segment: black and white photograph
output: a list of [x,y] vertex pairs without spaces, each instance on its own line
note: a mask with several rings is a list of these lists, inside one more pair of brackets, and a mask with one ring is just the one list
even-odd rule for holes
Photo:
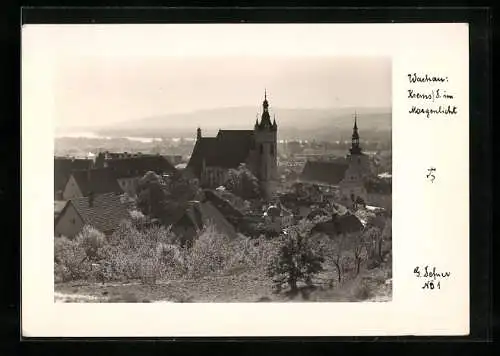
[[22,325],[24,337],[156,337],[407,336],[465,335],[470,331],[469,198],[469,29],[466,23],[380,24],[27,24],[22,30]]
[[390,57],[350,56],[192,56],[182,57],[143,56],[113,58],[96,53],[92,56],[59,57],[54,82],[54,297],[56,302],[125,303],[390,302],[392,297],[392,129],[391,61]]

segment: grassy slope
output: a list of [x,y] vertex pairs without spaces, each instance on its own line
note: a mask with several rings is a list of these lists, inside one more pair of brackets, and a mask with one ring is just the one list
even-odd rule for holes
[[390,301],[392,293],[392,285],[385,282],[390,279],[392,267],[391,261],[387,260],[380,266],[371,270],[365,269],[355,278],[338,285],[334,283],[333,288],[329,286],[330,281],[337,278],[335,273],[331,268],[318,275],[314,281],[315,289],[310,289],[303,287],[299,295],[291,296],[286,293],[274,294],[271,283],[262,270],[234,270],[223,276],[205,277],[194,280],[182,279],[171,281],[159,282],[155,285],[142,285],[138,282],[125,284],[115,283],[102,284],[98,283],[74,282],[55,285],[56,301],[69,302],[234,302],[256,302],[260,301],[275,302],[306,301],[333,302],[378,301]]

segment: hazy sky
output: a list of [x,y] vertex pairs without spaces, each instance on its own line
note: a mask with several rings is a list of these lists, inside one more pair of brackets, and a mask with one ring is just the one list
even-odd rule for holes
[[361,107],[391,107],[391,62],[387,59],[325,58],[250,58],[246,57],[174,58],[75,57],[66,59],[58,64],[54,95],[58,127],[112,123],[165,114],[221,107],[261,105],[266,87],[270,105],[283,108],[302,108]]
[[[86,25],[50,26],[23,27],[23,57],[37,65],[35,73],[43,73],[51,83],[47,85],[54,103],[56,127],[103,125],[160,115],[205,109],[238,106],[254,106],[259,110],[266,87],[271,107],[286,108],[391,107],[391,57],[369,56],[355,53],[375,49],[373,40],[381,37],[373,28],[356,31],[357,27],[350,30],[340,27],[304,25],[300,26],[276,25],[238,25],[98,26]],[[344,56],[323,54],[332,51],[349,54]]]

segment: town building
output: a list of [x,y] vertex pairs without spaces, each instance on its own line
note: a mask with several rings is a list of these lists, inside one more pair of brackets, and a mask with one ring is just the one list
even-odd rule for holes
[[135,196],[139,180],[149,171],[152,171],[160,175],[173,174],[176,170],[172,163],[166,158],[160,155],[140,154],[142,153],[133,154],[125,152],[120,153],[100,152],[95,159],[95,167],[103,169],[106,168],[112,171],[114,176],[122,190],[131,196]]
[[364,154],[359,142],[359,136],[357,124],[357,117],[356,114],[354,124],[351,143],[350,153],[347,157],[348,167],[345,172],[343,180],[339,184],[343,202],[355,203],[361,201],[366,203],[368,195],[365,185],[365,180],[372,175],[370,168],[369,159],[368,155]]
[[325,161],[307,161],[303,171],[300,176],[299,180],[304,182],[315,183],[321,185],[327,185],[338,188],[340,202],[347,206],[352,206],[358,204],[365,204],[369,199],[369,193],[365,183],[367,179],[373,176],[368,155],[364,153],[360,145],[360,138],[357,123],[357,116],[355,113],[353,130],[349,152],[346,157]]
[[278,181],[277,158],[277,128],[276,119],[271,123],[267,93],[264,94],[263,109],[260,123],[257,119],[253,130],[219,130],[217,137],[203,137],[201,128],[197,128],[197,137],[193,152],[186,168],[199,180],[202,187],[215,188],[225,183],[228,177],[228,170],[237,168],[244,163],[258,179],[265,199],[270,199],[274,195]]
[[97,195],[101,194],[110,193],[122,194],[124,191],[119,184],[115,172],[109,168],[98,168],[96,169],[76,170],[71,173],[69,179],[68,179],[62,195],[63,200],[67,200],[81,197],[85,197],[91,194]]
[[79,159],[64,157],[54,157],[54,200],[61,200],[65,188],[68,180],[72,172],[76,170],[84,170],[92,168],[94,162],[90,159]]
[[79,197],[73,198],[67,201],[64,207],[55,220],[55,237],[64,236],[70,238],[77,236],[86,224],[93,227],[106,235],[112,234],[123,220],[131,219],[127,203],[123,201],[119,195],[115,193],[106,193],[108,194],[94,195],[92,194],[87,197]]

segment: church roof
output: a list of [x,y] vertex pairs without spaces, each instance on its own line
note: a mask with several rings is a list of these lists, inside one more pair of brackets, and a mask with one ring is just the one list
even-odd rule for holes
[[250,153],[254,146],[254,134],[253,130],[219,130],[217,137],[203,137],[198,139],[193,150],[193,153],[187,166],[198,178],[201,174],[203,159],[207,166],[214,166],[224,168],[237,168],[241,163],[245,163]]
[[300,179],[304,181],[317,182],[325,183],[335,185],[339,184],[342,180],[348,167],[348,163],[342,159],[343,160],[329,161],[307,161],[305,166],[301,174]]

